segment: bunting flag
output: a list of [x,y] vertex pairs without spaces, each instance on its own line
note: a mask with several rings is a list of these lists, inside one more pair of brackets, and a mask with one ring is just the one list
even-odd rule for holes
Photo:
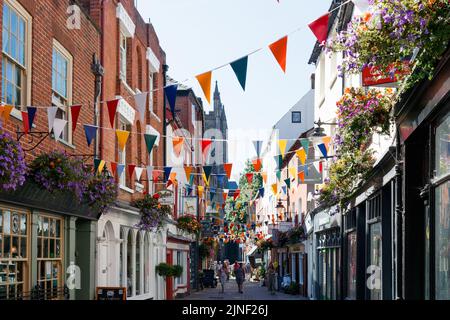
[[289,178],[284,181],[288,189],[292,188],[291,187],[291,179]]
[[96,138],[98,129],[98,127],[89,125],[84,125],[85,133],[87,141],[88,146],[91,146],[92,141]]
[[37,108],[35,107],[27,107],[28,115],[28,128],[31,130],[33,126],[34,120],[37,112]]
[[147,172],[147,176],[149,180],[152,178],[153,170],[154,172],[154,167],[152,166],[147,166],[146,168]]
[[254,175],[253,173],[248,173],[246,174],[247,182],[250,184],[252,184]]
[[56,138],[62,137],[61,136],[61,135],[64,129],[68,123],[67,121],[62,119],[57,118],[54,120],[53,129],[54,133]]
[[116,115],[118,106],[120,100],[119,99],[115,99],[117,100],[114,100],[106,102],[107,104],[107,108],[108,110],[111,127],[114,128],[115,120]]
[[252,163],[253,166],[255,171],[258,172],[261,170],[262,166],[262,160],[260,159],[255,159],[257,160],[253,160]]
[[184,138],[182,137],[174,137],[172,138],[173,148],[174,152],[177,157],[180,157],[184,142]]
[[280,152],[283,158],[284,158],[286,150],[287,144],[287,140],[283,140],[285,139],[278,141]]
[[319,18],[308,25],[311,30],[316,37],[319,44],[323,44],[327,39],[328,35],[328,29],[330,13],[329,12]]
[[202,186],[197,186],[198,197],[201,198],[203,197],[204,187]]
[[57,110],[58,112],[58,107],[49,107],[51,108],[47,108],[47,112],[48,122],[49,133],[53,130],[53,126],[56,116]]
[[323,139],[322,140],[325,146],[327,151],[328,151],[331,143],[332,138],[328,136],[327,137],[323,137]]
[[300,141],[303,148],[306,153],[307,154],[308,154],[310,145],[310,140],[308,139],[301,139]]
[[4,125],[9,121],[10,115],[12,111],[14,108],[14,106],[10,105],[4,105],[3,113]]
[[172,170],[172,167],[165,167],[164,170],[164,182],[167,182],[169,180],[170,174]]
[[141,168],[139,167],[135,169],[136,179],[138,181],[142,180],[141,179],[142,174],[144,170],[144,168]]
[[143,123],[145,123],[145,119],[147,102],[148,92],[143,92],[134,95],[135,103],[136,107],[139,112],[142,124]]
[[240,195],[240,190],[238,189],[236,190],[235,190],[233,195],[234,199],[235,202],[236,200]]
[[25,134],[28,134],[29,132],[29,120],[28,113],[23,111],[21,112],[22,116],[23,128]]
[[287,52],[288,36],[286,36],[270,45],[269,47],[280,66],[284,73],[285,71],[286,73],[286,58]]
[[288,172],[289,170],[289,175],[292,177],[296,177],[297,175],[297,168],[295,167],[289,167]]
[[0,118],[1,120],[4,110],[4,106],[2,105],[0,105]]
[[197,76],[196,77],[196,78],[200,85],[204,93],[205,97],[209,104],[211,104],[211,87],[212,71],[210,71]]
[[223,192],[222,197],[223,195],[223,202],[225,203],[228,197],[228,192]]
[[147,149],[149,154],[151,154],[154,146],[158,137],[155,135],[145,134],[144,137],[146,143]]
[[327,158],[328,156],[327,149],[325,145],[326,144],[321,143],[323,144],[319,144],[318,147],[322,154],[323,154],[324,158]]
[[205,182],[205,183],[208,188],[210,183],[208,178],[207,178],[205,173],[202,173],[202,177],[204,182]]
[[125,170],[125,165],[122,164],[118,164],[117,167],[117,175],[120,179],[123,174]]
[[259,198],[263,198],[265,193],[265,188],[260,188],[259,191]]
[[255,141],[253,142],[257,155],[257,157],[260,158],[261,156],[261,152],[263,141]]
[[282,190],[285,195],[287,195],[287,187],[286,186],[282,186]]
[[278,182],[279,181],[281,180],[281,172],[282,174],[281,170],[278,170],[276,174]]
[[192,172],[194,168],[190,166],[185,166],[184,169],[186,177],[186,180],[189,181],[190,181],[192,173]]
[[209,183],[210,178],[212,171],[213,167],[211,166],[203,166],[203,168],[204,174],[206,179],[204,180]]
[[303,148],[301,149],[297,151],[296,150],[296,154],[302,165],[305,165],[307,157],[307,155],[304,149]]
[[212,202],[213,201],[215,196],[215,192],[211,191],[213,189],[210,189],[210,194],[209,192],[210,196],[210,201]]
[[243,90],[245,91],[246,87],[247,72],[248,62],[248,55],[244,57],[235,61],[230,64],[237,77],[240,84]]
[[264,172],[261,174],[265,185],[266,183],[267,185],[267,176],[268,178],[267,172]]
[[116,130],[116,134],[118,139],[119,150],[123,152],[125,148],[131,132],[119,130]]
[[133,174],[135,171],[136,165],[133,164],[129,164],[128,167],[128,171],[130,179],[131,180],[132,180]]
[[225,164],[223,165],[224,167],[224,171],[226,172],[228,179],[231,179],[232,169],[233,166],[230,162],[229,164]]
[[212,140],[208,139],[203,139],[202,141],[201,139],[202,154],[205,155],[206,150],[210,148],[212,144]]
[[352,0],[352,1],[357,8],[363,13],[365,13],[369,8],[370,4],[368,0]]
[[278,195],[278,184],[273,184],[272,187],[273,194],[276,196]]
[[178,86],[177,84],[173,84],[164,88],[164,91],[171,111],[173,116],[175,116],[176,101],[177,95]]
[[112,176],[115,177],[117,173],[117,163],[113,162],[110,163],[112,164],[110,164]]
[[320,162],[319,165],[319,172],[322,173],[323,173],[323,162]]
[[176,172],[171,172],[169,176],[169,181],[171,181],[175,186],[177,183],[177,178],[176,180],[177,174]]
[[191,175],[190,179],[189,180],[189,185],[193,186],[194,182],[194,175]]
[[82,105],[75,105],[70,107],[71,116],[72,124],[72,132],[75,132],[77,127],[78,120]]
[[277,169],[281,169],[282,164],[283,160],[282,155],[278,155],[274,157],[276,163]]
[[303,183],[305,182],[305,173],[306,172],[302,171],[298,173],[298,177],[302,184]]
[[158,170],[153,170],[152,174],[152,178],[153,182],[158,182],[160,179],[159,180],[160,176],[160,175],[162,172]]
[[94,171],[96,174],[100,174],[102,173],[104,168],[106,164],[104,160],[98,159],[94,159]]

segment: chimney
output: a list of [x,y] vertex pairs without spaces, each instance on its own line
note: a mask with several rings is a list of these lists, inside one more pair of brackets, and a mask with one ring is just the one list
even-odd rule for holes
[[314,90],[315,90],[315,73],[312,73],[311,76],[311,89]]

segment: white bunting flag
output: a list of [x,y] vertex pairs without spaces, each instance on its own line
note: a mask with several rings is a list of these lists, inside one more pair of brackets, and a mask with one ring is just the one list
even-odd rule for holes
[[147,166],[147,172],[148,180],[151,180],[153,178],[153,174],[154,168],[153,166]]
[[62,119],[55,118],[54,121],[53,128],[56,139],[57,137],[58,139],[61,135],[64,129],[68,122],[66,120],[62,120]]
[[47,108],[48,119],[48,123],[49,133],[52,131],[54,124],[58,107],[51,107]]
[[144,170],[144,168],[137,168],[139,167],[135,168],[135,170],[136,180],[139,181],[141,180],[141,177]]
[[367,12],[369,8],[370,5],[368,0],[352,0],[355,6],[363,13]]
[[139,111],[142,122],[145,123],[145,115],[147,100],[148,93],[146,92],[141,93],[137,94],[134,96],[137,109]]

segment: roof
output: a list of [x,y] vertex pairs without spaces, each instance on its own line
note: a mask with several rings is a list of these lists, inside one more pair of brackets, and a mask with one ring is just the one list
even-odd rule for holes
[[[348,23],[351,19],[353,13],[354,5],[352,1],[345,3],[339,10],[333,10],[340,6],[343,2],[343,0],[332,0],[332,3],[330,7],[329,12],[331,12],[328,29],[329,34],[335,23],[336,18],[338,18],[338,22],[337,31],[339,32],[345,29]],[[319,42],[316,41],[315,45],[310,58],[308,64],[316,64],[317,60],[320,55],[322,51],[322,47],[320,46]]]

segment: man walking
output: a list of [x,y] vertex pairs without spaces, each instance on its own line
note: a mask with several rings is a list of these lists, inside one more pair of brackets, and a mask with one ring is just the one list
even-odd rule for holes
[[241,263],[237,265],[239,266],[238,267],[235,271],[236,282],[237,282],[239,293],[243,294],[243,283],[245,279],[245,271],[242,263]]
[[276,276],[275,268],[273,263],[270,263],[268,270],[268,274],[269,290],[273,296],[274,294],[275,296],[275,274]]

